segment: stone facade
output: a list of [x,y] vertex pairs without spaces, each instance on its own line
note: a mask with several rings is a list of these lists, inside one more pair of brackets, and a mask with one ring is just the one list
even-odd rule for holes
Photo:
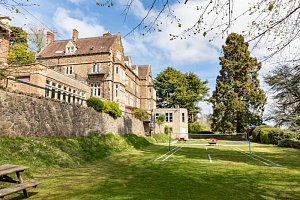
[[[99,37],[89,38],[78,38],[79,33],[74,28],[72,39],[68,40],[55,41],[53,33],[47,33],[47,45],[37,57],[40,63],[63,73],[67,76],[74,75],[81,78],[86,81],[89,86],[88,94],[87,97],[94,96],[106,100],[118,102],[122,111],[130,112],[134,108],[141,108],[150,111],[156,107],[156,94],[152,80],[150,66],[135,66],[131,65],[131,59],[128,59],[128,56],[124,56],[124,51],[120,34],[114,35],[106,33]],[[146,74],[140,74],[138,68],[145,68]],[[146,92],[151,91],[151,96]],[[152,100],[144,100],[149,98]]]
[[7,68],[6,72],[13,75],[13,77],[8,77],[5,84],[8,90],[21,91],[28,94],[32,93],[42,97],[50,98],[59,100],[65,102],[83,105],[85,105],[85,101],[87,93],[89,89],[88,85],[84,82],[82,82],[70,76],[66,76],[58,72],[48,68],[40,64],[36,63],[36,64],[21,66],[23,67],[17,67]]
[[188,114],[187,109],[183,108],[157,108],[159,109],[154,109],[154,116],[155,120],[159,115],[165,115],[166,117],[166,121],[160,128],[157,123],[155,126],[155,132],[164,132],[164,127],[167,126],[171,128],[172,135],[177,138],[177,139],[182,138],[188,139]]
[[144,127],[143,122],[133,117],[129,114],[126,114],[120,118],[115,119],[104,113],[99,113],[91,108],[65,103],[43,98],[37,98],[24,95],[0,91],[0,135],[17,136],[41,136],[56,135],[71,136],[86,135],[94,130],[103,133],[108,132],[112,132],[120,134],[129,133],[144,134]]
[[7,65],[8,56],[9,46],[9,42],[10,32],[9,25],[10,19],[7,17],[1,17],[0,15],[0,67],[6,67]]

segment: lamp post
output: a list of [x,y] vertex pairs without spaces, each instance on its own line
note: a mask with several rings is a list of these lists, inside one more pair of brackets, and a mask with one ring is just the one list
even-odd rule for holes
[[168,127],[169,137],[169,152],[171,149],[171,131],[170,133],[169,129]]

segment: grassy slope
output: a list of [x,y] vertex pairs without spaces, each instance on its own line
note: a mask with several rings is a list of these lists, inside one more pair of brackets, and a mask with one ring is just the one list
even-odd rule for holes
[[[58,168],[33,172],[34,178],[43,180],[43,184],[35,189],[30,189],[31,193],[30,199],[246,199],[300,199],[300,150],[281,148],[270,145],[266,145],[254,144],[253,149],[255,153],[282,165],[281,167],[267,166],[240,153],[229,147],[208,147],[207,151],[204,146],[182,144],[175,144],[185,146],[177,152],[165,162],[159,161],[154,162],[154,159],[166,152],[167,147],[163,145],[154,145],[138,150],[133,149],[120,153],[111,155],[102,159],[83,164],[78,167]],[[214,161],[210,164],[207,158],[209,153]],[[8,197],[16,199],[23,196],[13,195]],[[247,150],[247,146],[241,146],[242,150]]]

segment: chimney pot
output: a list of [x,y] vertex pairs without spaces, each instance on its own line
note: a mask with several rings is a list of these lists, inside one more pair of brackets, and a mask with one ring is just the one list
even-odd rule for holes
[[79,34],[78,30],[74,29],[73,30],[72,40],[75,42],[78,40],[78,36]]

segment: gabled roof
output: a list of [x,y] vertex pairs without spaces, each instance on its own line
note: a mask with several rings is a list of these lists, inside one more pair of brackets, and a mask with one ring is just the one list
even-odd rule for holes
[[61,40],[55,41],[51,43],[43,49],[41,53],[39,54],[40,58],[46,58],[62,56],[67,55],[78,55],[93,54],[98,53],[109,52],[111,47],[115,40],[117,36],[99,36],[101,37],[80,38],[76,40],[75,44],[77,49],[75,53],[71,54],[66,54],[65,52],[66,46],[70,40]]
[[10,32],[11,32],[11,31],[8,26],[4,24],[1,22],[0,23],[0,27]]
[[134,65],[134,67],[138,67],[138,75],[140,79],[146,79],[147,76],[150,72],[150,65]]

